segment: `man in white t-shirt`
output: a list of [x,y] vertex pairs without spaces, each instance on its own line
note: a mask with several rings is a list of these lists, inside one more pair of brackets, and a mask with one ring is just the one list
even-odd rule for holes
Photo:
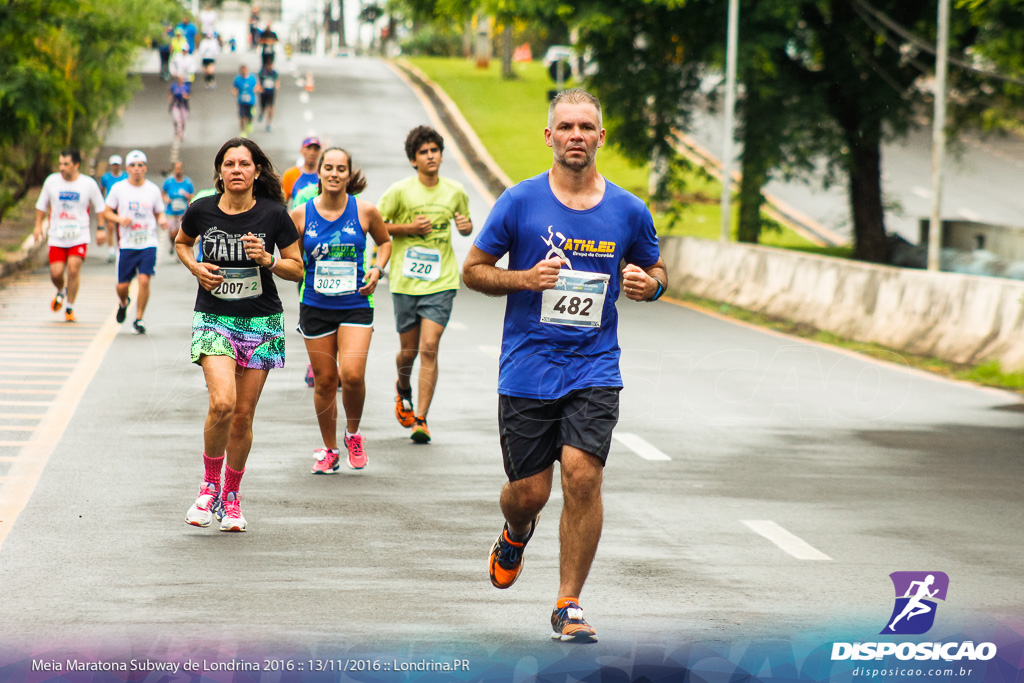
[[[51,309],[57,313],[66,299],[65,321],[76,322],[73,306],[79,289],[81,268],[90,240],[90,208],[100,215],[104,212],[103,197],[95,180],[79,172],[81,158],[78,149],[65,149],[59,155],[59,173],[53,173],[45,180],[37,203],[34,236],[37,243],[42,240],[44,218],[50,219],[48,231],[50,275],[57,292],[51,303]],[[103,244],[107,235],[101,225],[97,230],[97,244]]]
[[146,179],[147,163],[146,155],[137,149],[126,154],[128,179],[113,186],[106,199],[106,216],[110,225],[117,225],[119,252],[117,265],[118,281],[116,288],[119,300],[116,317],[117,323],[123,323],[130,300],[128,295],[130,282],[138,274],[139,284],[136,317],[133,326],[135,334],[146,334],[143,317],[150,293],[150,279],[154,275],[158,243],[158,227],[166,229],[165,207],[160,188]]
[[199,14],[199,19],[201,30],[204,35],[212,35],[216,33],[217,12],[208,4]]

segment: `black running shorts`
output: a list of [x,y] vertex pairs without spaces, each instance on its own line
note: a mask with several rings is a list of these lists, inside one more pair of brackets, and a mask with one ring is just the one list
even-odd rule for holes
[[300,303],[299,323],[296,330],[306,339],[314,339],[330,336],[337,333],[339,327],[347,326],[373,328],[374,308],[336,309],[325,309]]
[[595,456],[604,464],[608,456],[613,431],[619,417],[619,387],[595,387],[576,390],[558,399],[546,400],[499,395],[499,434],[505,470],[509,481],[520,480],[544,471],[560,458],[562,446],[569,445]]

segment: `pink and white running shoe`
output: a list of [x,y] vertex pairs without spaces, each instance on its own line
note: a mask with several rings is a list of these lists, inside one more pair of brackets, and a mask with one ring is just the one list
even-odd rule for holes
[[312,474],[319,474],[323,475],[336,474],[340,468],[340,453],[336,450],[322,448],[314,450],[314,456],[317,458],[312,469]]
[[364,449],[365,443],[365,439],[361,434],[347,435],[344,438],[344,443],[348,451],[348,467],[354,470],[360,470],[366,467],[367,463],[367,457]]
[[223,517],[223,509],[218,485],[205,481],[201,486],[199,494],[195,502],[186,513],[186,522],[191,525],[206,528],[212,523],[215,516],[219,519]]
[[221,522],[220,530],[227,532],[245,532],[247,527],[247,523],[240,510],[240,503],[237,491],[228,492],[223,502],[224,513]]

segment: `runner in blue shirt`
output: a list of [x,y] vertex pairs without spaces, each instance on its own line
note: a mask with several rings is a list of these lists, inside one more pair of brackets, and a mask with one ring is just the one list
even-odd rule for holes
[[[319,158],[319,196],[294,209],[290,214],[301,239],[305,269],[300,289],[299,333],[304,337],[312,368],[314,381],[314,405],[324,446],[314,450],[313,474],[330,475],[341,469],[337,435],[337,391],[340,385],[346,422],[344,438],[348,467],[357,471],[366,467],[365,439],[359,430],[365,399],[365,371],[373,327],[373,293],[391,253],[390,238],[380,213],[374,205],[353,195],[365,190],[366,182],[362,172],[351,168],[351,157],[345,149],[331,146]],[[364,269],[367,232],[378,246],[375,265]]]
[[176,161],[173,167],[173,174],[165,179],[162,186],[163,199],[167,207],[166,212],[167,225],[170,238],[170,253],[175,254],[175,239],[180,228],[182,218],[195,193],[195,188],[191,178],[185,176],[182,161]]
[[[104,198],[108,195],[110,188],[116,183],[128,178],[128,174],[123,170],[123,160],[120,155],[114,154],[109,157],[108,162],[108,169],[101,178],[100,185]],[[108,240],[109,249],[107,263],[114,263],[116,259],[118,249],[117,240],[112,238]],[[106,230],[106,220],[102,212],[98,216],[98,228]],[[111,230],[106,233],[113,236],[115,231]]]
[[[490,553],[490,579],[496,588],[509,588],[521,573],[523,553],[551,491],[554,461],[559,460],[564,501],[560,523],[560,587],[551,619],[554,639],[576,642],[596,642],[596,634],[585,620],[578,599],[595,555],[602,528],[601,480],[619,407],[620,376],[616,302],[620,292],[633,301],[654,301],[664,292],[667,279],[651,214],[641,200],[605,179],[596,169],[596,155],[605,138],[599,101],[583,89],[562,91],[551,101],[545,139],[553,151],[553,168],[506,191],[496,203],[464,264],[463,276],[466,286],[493,296],[507,295],[499,375],[499,430],[507,481],[499,499],[506,522]],[[507,253],[508,270],[495,265]]]
[[256,102],[256,94],[261,90],[256,77],[249,73],[247,66],[243,64],[239,68],[239,74],[235,77],[233,86],[238,102],[240,126],[240,137],[245,138],[249,136],[252,130],[253,108]]

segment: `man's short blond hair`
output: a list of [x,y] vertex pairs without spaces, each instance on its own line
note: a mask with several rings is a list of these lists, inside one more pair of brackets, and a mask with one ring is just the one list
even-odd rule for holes
[[598,122],[599,128],[603,128],[603,118],[601,105],[598,98],[585,90],[581,88],[573,88],[560,91],[556,95],[550,102],[548,116],[548,128],[552,127],[554,120],[554,112],[557,105],[565,103],[568,104],[590,104],[594,106],[598,115]]

